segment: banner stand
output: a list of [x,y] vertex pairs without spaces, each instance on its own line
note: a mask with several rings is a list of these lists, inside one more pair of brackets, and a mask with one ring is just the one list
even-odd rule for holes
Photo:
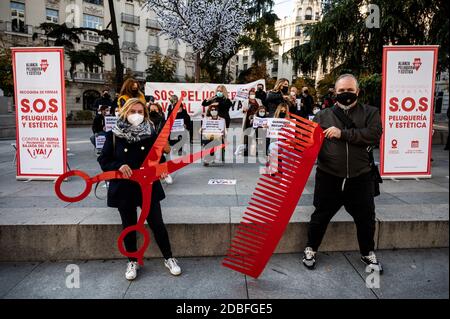
[[11,47],[12,56],[14,87],[14,98],[16,106],[16,130],[17,164],[16,180],[56,180],[59,176],[67,171],[66,111],[64,65],[64,49],[60,47]]
[[432,135],[433,125],[435,80],[438,49],[438,45],[401,46],[383,46],[381,115],[383,127],[383,133],[380,143],[380,173],[382,178],[395,180],[406,179],[428,179],[432,177],[431,168]]

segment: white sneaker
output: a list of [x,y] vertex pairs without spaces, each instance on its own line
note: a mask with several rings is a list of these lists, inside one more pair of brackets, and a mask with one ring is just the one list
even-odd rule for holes
[[127,263],[127,268],[125,276],[127,280],[133,280],[135,279],[137,275],[137,271],[139,268],[139,266],[137,262],[135,261],[131,261]]
[[177,276],[181,274],[181,268],[178,266],[177,261],[175,258],[170,258],[166,260],[165,260],[164,264],[169,270],[172,275]]
[[165,181],[168,185],[173,184],[173,177],[172,179],[171,175],[168,174],[166,178],[165,177]]

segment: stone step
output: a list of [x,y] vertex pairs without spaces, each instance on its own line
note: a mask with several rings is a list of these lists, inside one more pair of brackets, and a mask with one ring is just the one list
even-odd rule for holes
[[[59,260],[111,259],[124,257],[118,252],[117,239],[122,229],[118,212],[114,208],[71,207],[63,208],[0,208],[0,261],[34,261]],[[198,256],[222,256],[226,254],[235,231],[245,210],[245,206],[221,207],[199,207],[191,206],[187,208],[177,207],[163,207],[163,215],[169,234],[174,255],[178,257]],[[449,204],[423,204],[419,205],[397,204],[395,205],[377,205],[376,238],[376,249],[448,247],[449,231],[448,227],[449,211]],[[350,216],[343,209],[332,219],[321,247],[321,251],[347,251],[358,250],[355,226]],[[300,253],[306,244],[307,223],[314,209],[312,206],[298,206],[278,246],[276,253]],[[152,236],[151,243],[145,257],[161,257],[160,253]]]

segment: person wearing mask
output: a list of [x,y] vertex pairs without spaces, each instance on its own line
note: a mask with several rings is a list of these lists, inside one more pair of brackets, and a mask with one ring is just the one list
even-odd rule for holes
[[[267,123],[266,125],[253,127],[255,131],[255,136],[257,143],[256,156],[258,156],[259,145],[263,144],[267,134]],[[265,107],[266,106],[260,106],[255,114],[258,118],[266,118],[268,117],[268,113]],[[268,149],[269,145],[266,139],[265,147],[265,151],[264,155],[267,156],[268,154]]]
[[[217,134],[207,133],[203,132],[203,122],[200,129],[201,139],[202,148],[206,146],[211,147],[219,145],[225,141],[226,131],[226,122],[224,118],[220,117],[219,112],[219,107],[218,103],[214,103],[210,105],[207,111],[206,116],[203,120],[211,120],[222,121],[224,129],[221,134]],[[203,161],[203,166],[207,166],[214,163],[215,153],[212,151],[210,151],[209,158],[205,157]],[[224,149],[222,149],[222,160],[224,163]]]
[[[186,107],[182,102],[181,106],[183,109],[184,117],[186,121],[185,120],[186,129],[188,130],[189,134],[189,138],[191,145],[193,142],[193,123],[186,109]],[[179,99],[177,95],[171,95],[169,101],[170,103],[168,107],[168,113],[167,117],[169,117],[177,103]]]
[[[107,115],[108,107],[107,105],[101,105],[98,113],[95,117],[93,121],[92,128],[93,135],[90,138],[91,143],[96,147],[96,138],[100,135],[104,135],[106,134],[105,129],[105,116]],[[98,150],[99,154],[100,150]]]
[[255,94],[257,99],[261,100],[261,102],[262,102],[264,106],[265,104],[267,94],[264,90],[264,85],[260,83],[258,84],[257,85],[257,89]]
[[331,107],[336,103],[335,96],[335,92],[334,87],[330,87],[327,94],[325,96],[321,108],[323,109]]
[[374,252],[375,221],[374,184],[373,169],[368,148],[379,143],[382,133],[382,125],[379,113],[376,107],[364,105],[358,102],[359,88],[357,79],[352,74],[344,74],[337,79],[335,84],[336,94],[336,103],[333,107],[324,109],[318,113],[314,119],[324,130],[324,140],[318,158],[318,164],[315,178],[314,201],[315,210],[311,217],[308,227],[308,239],[302,262],[308,268],[313,269],[316,262],[316,253],[325,234],[329,222],[343,205],[353,218],[356,225],[358,242],[361,255],[361,261],[373,270],[382,273],[383,269]]
[[224,85],[220,85],[216,87],[215,96],[208,100],[205,99],[202,103],[202,106],[209,106],[214,103],[218,103],[218,107],[219,117],[220,117],[224,119],[226,123],[226,128],[230,128],[229,127],[231,120],[229,112],[232,105],[233,105],[231,101],[228,97],[228,93],[225,86]]
[[129,98],[138,98],[144,105],[146,104],[146,100],[144,94],[140,91],[139,86],[139,82],[136,80],[132,78],[128,78],[123,84],[120,92],[120,96],[119,96],[117,105],[119,109],[120,110]]
[[314,104],[314,101],[312,97],[309,93],[309,91],[308,87],[303,87],[302,90],[301,102],[302,108],[302,116],[307,119],[311,115],[313,115],[313,112],[312,112]]
[[110,96],[108,88],[102,91],[102,96],[95,101],[94,106],[97,111],[101,109],[99,108],[102,106],[107,106],[107,108],[111,108],[113,104]]
[[[249,90],[248,106],[243,109],[244,114],[243,121],[243,134],[244,156],[248,156],[249,150],[249,141],[248,128],[252,128],[253,122],[253,118],[259,107],[263,106],[262,101],[256,97],[256,90],[253,88]],[[252,130],[249,131],[253,132]]]
[[269,117],[273,117],[274,114],[279,104],[284,102],[288,99],[289,89],[289,82],[288,80],[284,78],[279,78],[281,79],[278,79],[273,89],[274,90],[269,91],[266,98],[266,106],[269,113]]
[[289,113],[301,116],[301,97],[298,93],[298,89],[294,86],[291,86],[290,89],[289,93],[289,97],[287,100],[289,103]]
[[[140,168],[157,137],[156,132],[149,118],[149,113],[140,99],[131,98],[121,107],[120,116],[114,129],[107,133],[105,143],[98,161],[103,171],[110,171],[119,170],[126,179],[114,179],[110,181],[108,190],[107,201],[108,206],[118,208],[122,222],[123,229],[137,224],[137,207],[142,206],[142,193],[138,184],[128,180],[133,174],[132,170]],[[147,221],[165,260],[164,263],[172,275],[181,275],[181,269],[172,254],[168,233],[163,221],[160,203],[166,196],[159,180],[152,184],[151,205]],[[131,280],[136,278],[139,267],[136,258],[130,257],[125,274],[126,279]],[[124,245],[127,252],[137,252],[137,243],[136,232],[131,232],[124,239]]]
[[110,109],[110,115],[112,116],[116,116],[117,118],[118,111],[118,107],[117,109],[119,94],[117,93],[116,92],[114,96],[115,96]]
[[[179,133],[171,133],[169,142],[170,146],[173,146],[177,144],[181,141],[185,141],[186,143],[186,135],[190,133],[190,129],[191,119],[183,104],[181,104],[179,109],[178,110],[176,118],[178,120],[183,120],[184,127],[185,129],[183,132]],[[179,148],[175,150],[178,154],[180,157],[183,153],[183,146],[181,145],[177,145]]]

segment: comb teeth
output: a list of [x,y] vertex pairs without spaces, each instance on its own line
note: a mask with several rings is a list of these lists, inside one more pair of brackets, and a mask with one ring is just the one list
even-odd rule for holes
[[276,171],[274,174],[262,174],[253,193],[248,206],[232,240],[227,255],[223,261],[223,266],[256,278],[261,274],[274,251],[286,228],[298,202],[319,152],[323,139],[322,129],[316,123],[296,116],[290,119],[291,124],[290,128],[283,128],[280,134],[284,139],[278,139],[278,157],[276,161],[269,162],[268,166]]

